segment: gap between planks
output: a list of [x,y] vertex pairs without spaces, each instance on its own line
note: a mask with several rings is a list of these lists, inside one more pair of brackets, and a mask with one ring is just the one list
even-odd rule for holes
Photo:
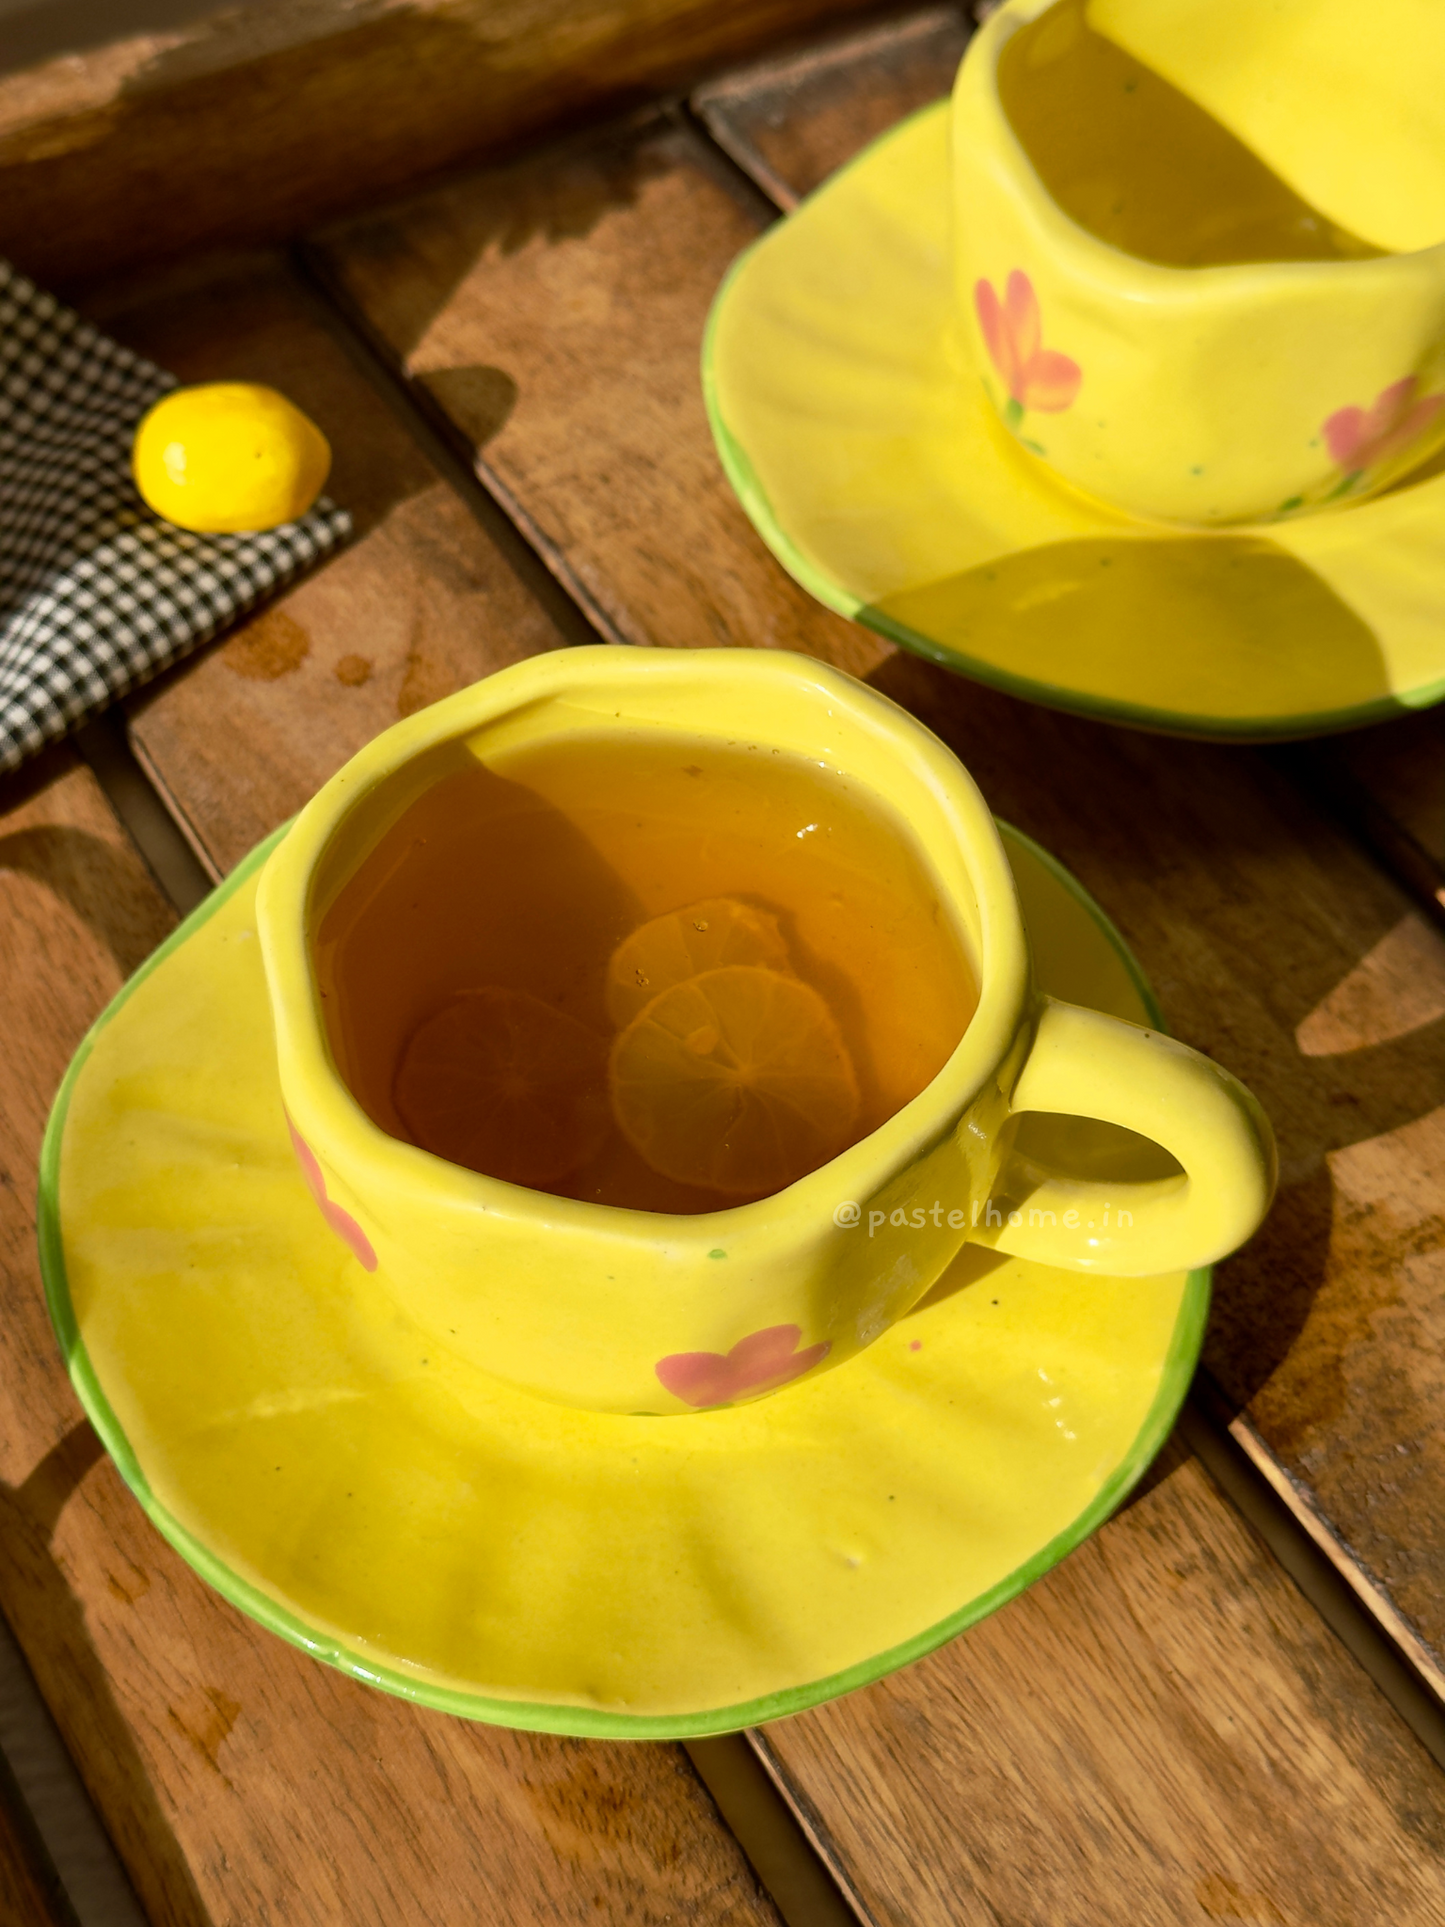
[[[292,244],[288,257],[317,314],[444,478],[456,489],[518,576],[570,644],[632,644],[635,639],[621,631],[587,585],[491,465],[480,459],[427,385],[411,381],[321,248],[302,237]],[[572,146],[594,148],[600,142],[630,143],[671,130],[689,140],[705,170],[762,230],[779,216],[779,209],[732,156],[713,139],[686,100],[672,99],[611,124],[553,144],[559,155]]]
[[[1432,1755],[1445,1767],[1445,1679],[1393,1606],[1363,1578],[1245,1420],[1215,1417],[1196,1394],[1180,1423],[1188,1443],[1220,1487]],[[423,387],[410,382],[315,251],[300,243],[294,253],[318,313],[404,426],[492,534],[528,588],[542,593],[561,633],[576,643],[620,640],[550,545],[523,526],[507,491],[460,453],[457,434]],[[166,894],[183,914],[200,901],[215,879],[173,802],[135,755],[115,711],[80,732],[79,746]],[[778,1813],[763,1821],[757,1788],[732,1748],[729,1767],[723,1750],[694,1760],[705,1781],[727,1787],[740,1824],[780,1841]],[[648,119],[683,128],[711,160],[710,173],[756,213],[758,190],[690,112],[671,109]],[[776,1844],[756,1848],[769,1863],[781,1867]],[[1314,786],[1292,769],[1292,780],[1323,803]],[[1381,853],[1357,829],[1356,836],[1378,860]],[[1426,888],[1418,878],[1411,893],[1419,900]],[[740,1831],[739,1839],[752,1860],[753,1849]]]
[[1217,1397],[1208,1374],[1200,1370],[1177,1422],[1177,1431],[1214,1482],[1439,1765],[1445,1769],[1445,1681],[1403,1620],[1377,1593],[1362,1591],[1357,1566],[1339,1556],[1337,1542],[1294,1488],[1244,1416],[1225,1422],[1210,1408]]
[[33,1836],[33,1850],[57,1927],[147,1927],[146,1920],[104,1825],[96,1812],[7,1622],[0,1616],[0,1788]]
[[[1195,1400],[1181,1418],[1181,1432],[1210,1475],[1440,1765],[1445,1765],[1445,1721],[1438,1697],[1445,1685],[1388,1605],[1361,1582],[1244,1420],[1226,1426]],[[425,390],[408,381],[313,251],[301,244],[294,256],[331,330],[507,555],[519,575],[547,606],[568,641],[620,640],[580,583],[494,477],[458,453],[458,437]],[[742,1739],[736,1737],[689,1746],[692,1762],[792,1927],[853,1919],[837,1888],[844,1885],[802,1817],[757,1768]],[[113,722],[83,750],[154,871],[180,909],[208,884],[179,818],[127,749]],[[710,172],[756,215],[759,190],[689,111],[674,108],[669,114],[711,158]],[[1424,875],[1401,877],[1415,898],[1437,907],[1435,892]],[[1400,869],[1358,825],[1354,836],[1399,876]],[[1331,800],[1292,768],[1292,780],[1320,804]],[[764,1768],[769,1764],[765,1735],[754,1735],[754,1746]]]
[[832,1859],[822,1851],[778,1777],[770,1771],[760,1750],[748,1742],[757,1736],[737,1733],[683,1743],[685,1751],[758,1877],[790,1927],[871,1927],[871,1918]]
[[[1175,1434],[1202,1465],[1214,1486],[1281,1566],[1300,1593],[1357,1662],[1440,1767],[1445,1767],[1445,1709],[1417,1672],[1317,1543],[1309,1537],[1269,1476],[1274,1462],[1248,1453],[1233,1424],[1226,1428],[1207,1408],[1211,1398],[1206,1375],[1200,1373],[1180,1413]],[[767,1727],[746,1735],[757,1761],[779,1797],[788,1804],[800,1832],[866,1927],[876,1918],[852,1883],[844,1860],[825,1825],[770,1742]]]
[[[473,461],[471,450],[424,384],[412,382],[319,250],[300,240],[291,256],[316,313],[427,456],[463,499],[570,643],[625,642],[570,566],[532,523],[486,463]],[[1391,1604],[1360,1574],[1245,1420],[1205,1420],[1221,1454],[1232,1454],[1250,1467],[1252,1510],[1242,1505],[1243,1483],[1224,1487],[1359,1660],[1371,1631],[1405,1668],[1392,1690],[1377,1679],[1398,1710],[1443,1765],[1438,1719],[1445,1679]],[[182,911],[194,906],[211,866],[197,864],[198,843],[187,833],[183,814],[132,751],[114,720],[82,732],[82,751],[170,898]],[[781,210],[691,108],[673,101],[617,124],[615,138],[635,138],[639,129],[671,127],[684,133],[711,175],[758,222],[777,220]],[[1429,871],[1391,862],[1374,837],[1345,814],[1355,839],[1439,916],[1440,907]],[[1311,1558],[1326,1563],[1365,1619],[1351,1631],[1342,1630],[1350,1621],[1323,1609],[1323,1581],[1306,1585],[1299,1575],[1312,1569]],[[1268,751],[1317,808],[1329,808],[1334,796],[1299,750]],[[1278,1523],[1266,1533],[1260,1522],[1287,1510],[1298,1559],[1283,1558]]]
[[500,479],[476,462],[439,405],[425,389],[412,384],[398,367],[373,326],[342,285],[320,250],[303,239],[292,244],[287,256],[313,311],[444,479],[463,500],[528,591],[532,594],[570,646],[629,642],[614,627],[606,613]]

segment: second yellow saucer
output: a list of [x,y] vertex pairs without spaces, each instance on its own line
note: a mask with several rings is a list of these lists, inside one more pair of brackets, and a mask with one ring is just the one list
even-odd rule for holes
[[1382,495],[1358,505],[1242,531],[1192,533],[1130,518],[1064,486],[998,420],[954,328],[947,103],[938,103],[884,136],[739,258],[717,297],[704,348],[704,390],[726,472],[756,527],[785,567],[826,605],[959,672],[1037,702],[1151,729],[1223,739],[1276,739],[1350,728],[1445,698],[1445,459],[1434,460]]

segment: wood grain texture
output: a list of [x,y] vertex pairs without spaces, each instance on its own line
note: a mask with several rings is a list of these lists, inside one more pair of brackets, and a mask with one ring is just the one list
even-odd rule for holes
[[134,743],[217,876],[302,805],[349,756],[387,725],[503,665],[559,643],[557,631],[454,490],[446,484],[312,309],[280,260],[260,255],[93,295],[87,311],[116,335],[186,379],[261,379],[283,390],[315,419],[332,442],[335,459],[329,490],[354,515],[355,539],[348,549],[200,658],[138,696],[128,710]]
[[961,7],[933,7],[895,23],[871,27],[803,52],[732,73],[694,91],[691,103],[714,137],[781,209],[791,209],[846,159],[908,114],[948,94],[973,24]]
[[847,16],[872,0],[534,0],[316,0],[302,8],[280,0],[254,0],[169,31],[147,33],[0,80],[0,251],[44,283],[70,283],[124,263],[170,255],[195,245],[277,239],[469,154],[508,147],[543,127],[620,110],[832,17]]
[[8,1927],[69,1927],[62,1911],[53,1873],[44,1866],[32,1838],[28,1820],[15,1804],[16,1795],[9,1775],[0,1764],[0,1920]]
[[1101,1927],[1247,1923],[1252,1927],[1337,1927],[1384,1919],[1420,1927],[1445,1920],[1445,1785],[1410,1736],[1381,1715],[1375,1690],[1214,1490],[1200,1465],[1169,1449],[1150,1487],[1087,1544],[1003,1612],[921,1664],[843,1701],[767,1728],[754,1742],[802,1810],[816,1839],[876,1927]]
[[[1445,1440],[1440,1431],[1445,1145],[1445,948],[1386,879],[1256,752],[1166,742],[1031,709],[898,655],[820,609],[788,584],[723,489],[698,402],[696,364],[703,314],[744,227],[675,136],[621,159],[578,152],[456,185],[327,241],[332,268],[403,365],[446,407],[498,487],[554,541],[566,567],[629,639],[790,646],[860,669],[953,742],[996,806],[1069,862],[1124,926],[1180,1035],[1223,1060],[1260,1094],[1280,1133],[1285,1182],[1265,1232],[1221,1273],[1207,1356],[1233,1409],[1245,1408],[1303,1503],[1314,1508],[1367,1594],[1408,1625],[1426,1657],[1445,1651]],[[482,368],[503,374],[516,398],[503,426],[484,422],[475,400]]]
[[755,542],[713,456],[698,383],[698,344],[722,268],[757,231],[747,215],[707,170],[695,141],[665,125],[647,134],[579,145],[501,172],[474,177],[325,239],[321,255],[378,335],[442,410],[475,459],[478,476],[515,512],[605,633],[624,641],[695,647],[730,641],[811,651],[860,673],[887,653],[880,639],[823,611],[775,565],[757,566]]
[[204,1586],[161,1541],[121,1484],[74,1399],[48,1325],[35,1262],[33,1203],[37,1149],[50,1097],[87,1023],[172,922],[88,773],[57,752],[0,787],[0,1027],[8,1041],[0,1120],[0,1601],[156,1927],[244,1927],[283,1920],[295,1927],[395,1927],[396,1923],[550,1922],[707,1923],[720,1927],[778,1927],[778,1921],[679,1748],[570,1742],[508,1734],[418,1710],[328,1670],[254,1627]]

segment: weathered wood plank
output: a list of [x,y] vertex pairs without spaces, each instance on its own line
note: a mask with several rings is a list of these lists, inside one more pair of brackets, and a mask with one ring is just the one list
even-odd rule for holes
[[0,1762],[0,1919],[9,1927],[66,1927],[60,1907],[53,1874],[41,1864],[24,1816],[15,1805],[15,1792],[8,1773]]
[[425,1922],[709,1922],[721,1927],[778,1927],[778,1921],[679,1748],[566,1742],[498,1732],[420,1711],[324,1668],[254,1627],[207,1589],[160,1540],[124,1489],[74,1400],[50,1332],[36,1269],[33,1203],[37,1149],[50,1096],[84,1027],[172,922],[89,774],[60,751],[0,788],[0,1027],[8,1040],[0,1122],[0,1601],[156,1927],[285,1920],[297,1927]]
[[122,263],[171,255],[198,244],[272,241],[473,153],[503,149],[543,128],[625,108],[822,22],[864,10],[873,0],[579,0],[518,0],[505,8],[480,0],[381,0],[360,8],[346,0],[291,7],[252,3],[0,77],[0,249],[43,283],[83,280]]
[[186,379],[258,378],[284,390],[319,423],[333,444],[335,463],[329,489],[353,514],[356,531],[352,547],[179,673],[139,695],[130,707],[132,741],[218,876],[303,803],[358,747],[392,722],[509,662],[559,643],[559,633],[457,494],[441,479],[392,412],[312,309],[280,259],[262,255],[94,294],[86,310],[115,334]]
[[619,640],[699,647],[730,640],[812,651],[861,674],[887,652],[879,638],[821,610],[779,570],[756,566],[752,535],[714,460],[696,372],[702,327],[722,267],[756,232],[748,218],[714,180],[687,134],[666,125],[639,137],[622,134],[452,186],[344,232],[320,251],[372,325],[441,407],[474,455],[478,475],[534,532],[559,574],[607,632]]
[[[577,151],[455,185],[326,240],[331,269],[414,380],[440,400],[478,451],[478,467],[554,545],[565,569],[633,640],[796,646],[864,670],[956,743],[995,804],[1070,862],[1119,918],[1159,988],[1174,1027],[1248,1079],[1281,1132],[1285,1187],[1270,1226],[1221,1276],[1207,1357],[1235,1411],[1245,1408],[1287,1479],[1386,1618],[1413,1628],[1427,1666],[1445,1649],[1445,1443],[1441,1439],[1437,1276],[1445,1235],[1436,1200],[1445,1159],[1445,1003],[1431,1003],[1445,976],[1445,950],[1396,889],[1254,752],[1168,743],[1030,709],[894,655],[798,596],[723,492],[697,400],[696,356],[705,307],[746,227],[700,163],[672,136],[638,144],[629,160]],[[477,369],[500,370],[513,401],[503,422],[478,405]]]
[[763,62],[699,87],[691,103],[714,137],[781,209],[789,210],[848,158],[907,114],[949,93],[973,23],[962,7],[931,7],[898,22],[865,29],[799,54]]
[[987,1927],[998,1922],[1100,1927],[1230,1921],[1280,1927],[1386,1919],[1420,1926],[1445,1920],[1445,1810],[1437,1769],[1381,1712],[1374,1689],[1213,1489],[1199,1464],[1169,1450],[1156,1482],[1078,1552],[995,1618],[907,1672],[845,1700],[768,1728],[754,1740],[869,1921],[884,1927]]
[[1445,944],[1368,861],[1251,752],[1172,744],[1021,707],[901,656],[877,680],[955,746],[999,810],[1061,852],[1112,909],[1157,984],[1174,1028],[1235,1067],[1262,1097],[1280,1135],[1283,1188],[1271,1219],[1249,1248],[1221,1269],[1205,1358],[1227,1401],[1287,1474],[1293,1496],[1322,1520],[1329,1542],[1395,1630],[1413,1631],[1426,1664],[1438,1670],[1443,1628],[1437,1588],[1445,1557],[1445,1454],[1437,1445],[1440,1384],[1436,1280],[1445,1233],[1435,1200],[1445,1162]]

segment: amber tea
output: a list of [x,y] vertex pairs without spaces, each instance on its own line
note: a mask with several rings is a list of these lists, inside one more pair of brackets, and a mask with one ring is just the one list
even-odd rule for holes
[[324,911],[315,962],[332,1051],[353,1094],[380,1128],[462,1166],[555,1195],[663,1213],[725,1209],[778,1191],[874,1130],[933,1080],[961,1038],[977,999],[969,967],[931,876],[903,822],[841,774],[766,747],[692,740],[642,730],[532,744],[445,772],[381,836]]

